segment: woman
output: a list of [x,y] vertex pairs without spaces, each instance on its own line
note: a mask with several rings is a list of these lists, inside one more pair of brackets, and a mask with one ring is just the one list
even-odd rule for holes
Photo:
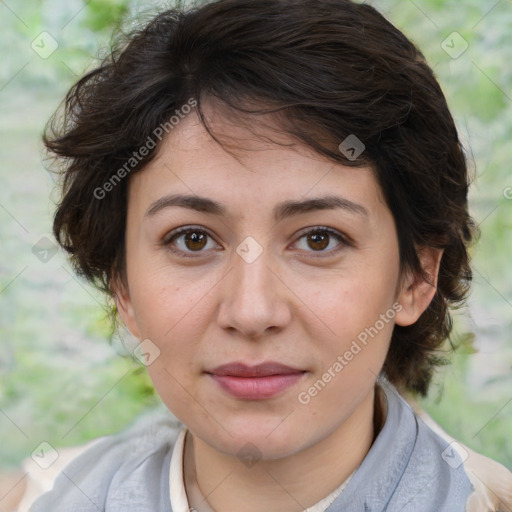
[[512,511],[512,475],[503,466],[473,452],[422,421],[400,394],[426,394],[441,349],[452,330],[448,307],[462,303],[472,278],[467,251],[476,230],[467,210],[468,176],[463,150],[441,89],[419,50],[371,6],[343,0],[221,0],[187,12],[167,11],[157,16],[105,62],[81,79],[68,93],[64,121],[44,136],[48,149],[65,162],[63,196],[55,216],[54,233],[79,272],[115,300],[118,314],[140,343],[134,353],[146,366],[159,396],[178,421],[165,417],[97,442],[62,471],[52,491],[42,496],[30,510],[41,511],[304,511]]

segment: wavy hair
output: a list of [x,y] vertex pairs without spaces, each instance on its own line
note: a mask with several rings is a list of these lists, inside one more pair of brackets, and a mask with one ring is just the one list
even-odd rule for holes
[[[117,183],[104,201],[94,195],[152,134],[192,97],[196,99],[200,120],[219,144],[200,107],[209,99],[243,119],[256,119],[259,114],[274,113],[286,134],[335,162],[350,166],[371,166],[397,226],[401,271],[411,271],[425,278],[416,249],[426,245],[444,249],[434,299],[415,324],[407,327],[395,326],[384,368],[386,375],[397,387],[426,395],[444,341],[450,338],[452,323],[449,308],[463,304],[472,279],[467,248],[477,231],[468,211],[467,198],[469,183],[466,158],[444,96],[432,71],[415,45],[371,6],[343,0],[221,0],[186,10],[173,9],[157,14],[148,23],[119,40],[105,59],[70,89],[62,106],[63,112],[50,120],[43,138],[48,151],[60,164],[62,195],[55,214],[53,230],[58,243],[68,252],[75,271],[110,296],[113,277],[125,278],[125,235],[128,178]],[[365,151],[354,161],[343,154],[337,146],[351,134],[364,143]],[[142,171],[158,150],[159,143],[134,165],[132,173]]]

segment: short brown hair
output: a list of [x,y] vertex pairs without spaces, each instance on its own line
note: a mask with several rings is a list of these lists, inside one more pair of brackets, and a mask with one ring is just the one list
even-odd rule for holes
[[[415,249],[425,245],[444,249],[435,297],[416,323],[407,327],[395,326],[384,370],[390,380],[401,388],[426,395],[442,344],[451,334],[452,322],[448,308],[462,304],[472,279],[467,248],[477,231],[467,209],[468,175],[465,157],[451,114],[436,78],[417,47],[371,6],[344,0],[222,0],[187,10],[169,10],[155,16],[149,23],[120,41],[98,67],[81,78],[67,93],[63,117],[53,116],[43,139],[48,150],[63,161],[62,199],[56,211],[53,229],[59,244],[70,253],[75,270],[109,295],[113,276],[124,277],[127,179],[122,180],[110,191],[107,200],[98,199],[95,193],[163,123],[191,98],[195,98],[202,122],[213,137],[200,105],[212,99],[234,114],[251,117],[267,111],[277,113],[287,134],[335,162],[355,167],[371,165],[397,225],[401,269],[424,275]],[[355,161],[338,149],[339,144],[352,134],[365,145],[364,151]],[[134,172],[141,171],[154,156],[159,145],[132,167]]]

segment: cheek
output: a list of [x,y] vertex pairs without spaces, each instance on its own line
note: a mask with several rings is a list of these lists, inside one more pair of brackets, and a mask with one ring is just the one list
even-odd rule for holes
[[180,419],[188,418],[189,411],[193,410],[196,415],[201,416],[201,411],[197,409],[196,397],[198,393],[197,384],[201,369],[200,364],[201,359],[200,340],[205,328],[193,320],[201,315],[194,309],[190,310],[173,307],[173,302],[164,301],[145,311],[145,336],[155,342],[160,352],[158,356],[147,369],[156,391],[168,408]]
[[395,298],[396,281],[398,274],[395,269],[380,270],[370,264],[352,268],[345,275],[335,276],[320,285],[310,286],[307,295],[311,310],[317,312],[332,334],[345,340],[356,336],[362,330],[373,325],[388,309],[392,308]]
[[[321,320],[323,336],[318,336],[318,331],[309,332],[310,339],[315,340],[316,348],[323,364],[320,370],[325,377],[321,381],[337,382],[329,388],[338,388],[338,392],[350,392],[349,386],[344,391],[337,387],[346,388],[351,382],[357,387],[373,380],[378,374],[385,359],[393,329],[396,312],[394,308],[396,280],[398,276],[398,263],[393,260],[393,265],[386,266],[376,261],[354,266],[343,275],[334,276],[321,286],[310,290],[311,309],[319,312],[318,316]],[[330,371],[331,375],[323,373]],[[337,378],[332,378],[333,373]]]
[[141,272],[134,281],[135,286],[131,287],[135,314],[141,334],[163,344],[171,343],[177,338],[176,333],[184,329],[192,329],[188,336],[193,336],[193,326],[200,326],[200,319],[204,317],[204,298],[211,286],[211,280],[192,275],[182,275],[178,272],[170,272],[169,268],[153,268],[144,274]]
[[188,396],[183,390],[192,389],[193,381],[199,370],[200,348],[208,324],[211,320],[211,314],[206,311],[208,301],[207,292],[211,287],[210,280],[187,278],[186,283],[174,272],[172,276],[166,275],[170,272],[164,268],[134,280],[133,293],[135,315],[141,338],[150,340],[158,347],[159,356],[147,369],[157,391],[165,399],[175,400]]
[[318,356],[316,370],[299,390],[302,394],[297,400],[299,404],[308,403],[309,414],[335,418],[343,420],[353,411],[355,406],[370,392],[386,358],[393,329],[395,312],[388,293],[362,293],[363,288],[359,286],[346,290],[341,294],[333,294],[329,302],[329,295],[324,295],[324,299],[322,319],[329,328],[324,336],[319,337],[310,332],[310,339],[314,341],[315,347],[309,347],[312,353]]
[[201,398],[200,390],[197,386],[196,379],[193,378],[193,371],[188,371],[187,364],[187,358],[182,355],[171,360],[164,355],[147,368],[149,376],[158,395],[167,408],[181,421],[186,424],[193,424],[196,422],[207,424],[211,423],[211,417],[208,412],[210,407],[205,408],[205,401]]

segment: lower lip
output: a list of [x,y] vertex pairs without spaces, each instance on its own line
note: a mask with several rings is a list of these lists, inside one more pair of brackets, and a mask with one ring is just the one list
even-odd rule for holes
[[224,376],[211,374],[211,376],[221,387],[224,391],[237,398],[253,400],[260,400],[273,397],[297,383],[303,377],[304,372],[299,373],[275,375],[260,377],[246,377]]

